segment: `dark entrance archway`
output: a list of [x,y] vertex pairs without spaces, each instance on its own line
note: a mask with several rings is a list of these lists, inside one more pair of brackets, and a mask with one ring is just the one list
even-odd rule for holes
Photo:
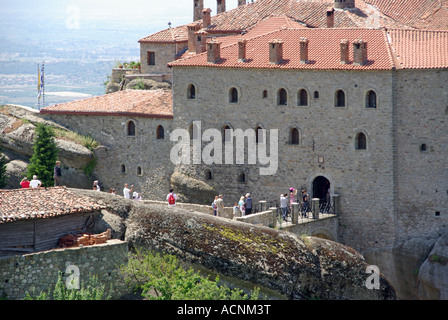
[[327,193],[330,189],[330,181],[326,178],[323,176],[319,176],[314,179],[313,184],[313,198],[326,199],[327,195]]

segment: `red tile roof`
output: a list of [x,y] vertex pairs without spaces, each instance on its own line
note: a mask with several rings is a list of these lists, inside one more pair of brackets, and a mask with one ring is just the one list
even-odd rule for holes
[[406,69],[443,68],[448,68],[448,30],[441,31],[441,30],[432,31],[428,30],[389,30],[388,33],[390,35],[391,45],[397,57],[400,68]]
[[0,190],[0,224],[8,223],[32,219],[41,219],[54,217],[71,214],[82,213],[89,213],[104,209],[104,206],[95,203],[92,199],[75,194],[71,192],[64,187],[52,187],[50,188],[33,188],[5,190]]
[[155,90],[129,90],[129,89],[108,94],[49,106],[41,109],[40,112],[44,114],[77,114],[123,116],[133,116],[155,118],[165,118],[170,119],[173,117],[172,104],[172,94],[170,90],[159,89]]
[[[367,29],[323,28],[313,29],[308,28],[304,29],[283,29],[252,38],[246,41],[247,62],[238,62],[238,45],[234,43],[221,48],[221,59],[216,63],[208,63],[206,52],[170,63],[169,66],[195,66],[237,68],[314,69],[376,70],[393,69],[395,66],[388,41],[386,30],[382,29]],[[364,65],[356,65],[352,63],[340,64],[340,43],[343,38],[350,41],[349,52],[349,57],[353,57],[353,42],[358,39],[367,42],[368,62]],[[283,62],[279,64],[270,64],[269,59],[269,47],[268,43],[275,39],[283,40]],[[309,63],[300,63],[299,40],[302,36],[309,40],[309,48],[308,55]]]
[[448,29],[448,0],[368,0],[364,0],[365,2],[378,8],[385,15],[396,21],[414,28],[423,29]]
[[[356,8],[345,10],[335,10],[334,15],[334,27],[342,27],[346,28],[359,27],[364,28],[373,27],[435,29],[448,29],[448,0],[356,0]],[[326,27],[326,10],[333,6],[334,0],[259,0],[210,17],[212,25],[204,29],[211,34],[228,33],[239,33],[252,27],[270,16],[276,16],[285,15],[309,27],[318,28]],[[166,29],[140,39],[139,42],[186,42],[188,38],[187,25]]]

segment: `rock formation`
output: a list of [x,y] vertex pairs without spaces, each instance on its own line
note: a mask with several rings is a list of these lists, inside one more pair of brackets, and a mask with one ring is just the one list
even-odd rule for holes
[[[34,131],[36,123],[41,123],[65,130],[66,129],[51,121],[45,120],[40,117],[38,110],[22,106],[12,105],[0,106],[0,145],[4,148],[4,153],[9,161],[7,165],[8,184],[8,188],[20,188],[20,182],[27,170],[29,159],[33,155]],[[93,152],[87,148],[75,142],[65,139],[55,139],[59,152],[58,156],[61,161],[62,167],[63,183],[69,187],[90,188],[93,180],[82,171],[94,158]]]
[[184,261],[208,270],[273,290],[290,299],[375,299],[384,300],[395,299],[395,290],[383,276],[379,274],[379,289],[367,289],[366,284],[370,275],[366,270],[368,265],[360,254],[351,248],[335,242],[313,237],[300,237],[291,233],[248,224],[193,211],[167,207],[163,205],[130,200],[120,196],[88,190],[71,189],[75,193],[91,197],[107,208],[103,212],[101,228],[112,228],[112,238],[118,226],[120,235],[125,228],[125,239],[134,247],[155,250],[176,255]]

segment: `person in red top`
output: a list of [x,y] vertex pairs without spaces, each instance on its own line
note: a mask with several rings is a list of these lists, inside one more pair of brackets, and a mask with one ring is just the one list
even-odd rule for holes
[[20,184],[22,187],[23,188],[29,188],[30,186],[30,181],[26,178],[28,177],[24,177],[20,183]]

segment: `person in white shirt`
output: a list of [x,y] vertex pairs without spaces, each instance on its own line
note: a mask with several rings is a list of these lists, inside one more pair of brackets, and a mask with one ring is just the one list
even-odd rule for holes
[[173,191],[173,189],[170,189],[170,191],[167,196],[166,199],[168,202],[168,206],[170,207],[174,207],[176,206],[177,196]]
[[130,190],[129,187],[127,183],[126,182],[124,186],[123,193],[124,197],[128,199],[131,199],[131,192],[133,191],[133,187],[134,187],[132,184]]
[[98,185],[98,180],[95,180],[93,184],[93,190],[97,191],[101,191],[100,188],[99,183]]
[[287,199],[287,194],[281,194],[280,197],[280,204],[282,216],[282,218],[285,222],[286,221],[287,211],[288,204]]
[[33,179],[30,182],[30,187],[33,188],[37,188],[41,186],[42,184],[43,183],[39,180],[37,180],[37,176],[35,175],[33,175]]

